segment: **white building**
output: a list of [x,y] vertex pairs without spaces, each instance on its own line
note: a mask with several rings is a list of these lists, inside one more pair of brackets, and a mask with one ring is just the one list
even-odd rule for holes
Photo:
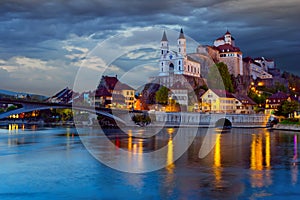
[[184,35],[182,28],[179,35],[179,36],[177,40],[177,46],[178,50],[177,51],[173,51],[169,49],[169,42],[167,38],[166,34],[164,31],[163,36],[161,42],[161,57],[159,61],[159,76],[185,75],[196,77],[200,77],[200,63],[195,60],[188,55],[187,56],[186,49],[186,39]]
[[230,35],[232,34],[228,31],[227,31],[224,36],[223,36],[219,38],[214,41],[214,46],[218,51],[218,56],[217,60],[220,62],[224,62],[228,67],[228,69],[229,73],[234,75],[235,77],[239,75],[243,75],[243,55],[241,51],[235,44],[235,39]]

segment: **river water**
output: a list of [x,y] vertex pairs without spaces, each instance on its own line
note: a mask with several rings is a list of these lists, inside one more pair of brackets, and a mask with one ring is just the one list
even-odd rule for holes
[[[173,163],[175,153],[173,140],[179,129],[169,128],[164,129],[155,136],[149,138],[131,137],[135,130],[126,130],[129,136],[122,134],[120,130],[109,129],[105,134],[96,130],[88,129],[84,130],[85,134],[78,135],[76,129],[64,127],[57,128],[15,125],[0,128],[0,199],[124,199],[296,199],[300,198],[299,165],[299,133],[284,131],[270,131],[266,129],[233,129],[223,132],[216,130],[200,129],[192,138],[192,144],[184,154]],[[98,161],[97,155],[103,155],[110,152],[108,160],[120,160],[120,148],[129,152],[150,152],[161,148],[167,145],[166,152],[159,159],[167,164],[164,168],[147,173],[126,173],[115,170]],[[214,141],[212,146],[203,158],[199,158],[199,152],[204,143],[206,134],[211,134]],[[144,154],[136,154],[142,158],[132,163],[134,169],[138,164],[140,168],[151,165],[143,158]],[[113,154],[105,148],[101,141],[108,137],[115,146]],[[88,144],[97,143],[94,151],[87,150]],[[183,132],[187,135],[192,134],[187,127]]]

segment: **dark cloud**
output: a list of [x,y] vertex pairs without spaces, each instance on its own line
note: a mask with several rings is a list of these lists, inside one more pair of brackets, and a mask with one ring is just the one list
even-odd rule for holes
[[[222,1],[216,0],[168,0],[164,1],[158,0],[133,0],[129,1],[115,0],[91,0],[87,1],[79,0],[0,0],[0,59],[6,60],[16,56],[26,56],[32,58],[47,60],[63,60],[67,63],[71,61],[64,60],[67,52],[62,46],[73,38],[89,38],[95,41],[100,41],[130,27],[165,26],[177,29],[182,26],[186,34],[202,44],[212,44],[213,40],[225,33],[228,28],[235,38],[238,45],[243,51],[245,56],[263,56],[275,59],[279,68],[300,74],[297,64],[300,50],[299,34],[300,28],[298,20],[300,16],[300,3],[296,0],[281,1],[277,0],[266,1],[252,0],[237,1],[233,0]],[[88,48],[93,47],[90,43]],[[82,43],[80,45],[87,45]]]

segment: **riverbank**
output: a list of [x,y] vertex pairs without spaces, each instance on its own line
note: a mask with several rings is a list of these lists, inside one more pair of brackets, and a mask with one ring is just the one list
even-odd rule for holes
[[294,131],[300,131],[300,125],[294,124],[277,124],[275,125],[270,129],[275,130],[279,130]]

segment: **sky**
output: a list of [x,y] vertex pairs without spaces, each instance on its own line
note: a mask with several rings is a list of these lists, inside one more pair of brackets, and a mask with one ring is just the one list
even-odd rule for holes
[[[214,40],[224,34],[228,29],[236,40],[236,44],[242,50],[243,56],[273,58],[278,68],[300,75],[298,58],[300,58],[300,22],[300,4],[299,0],[271,0],[267,1],[255,0],[227,0],[223,1],[211,0],[187,0],[183,1],[175,0],[132,0],[126,1],[120,0],[0,0],[0,7],[0,89],[51,95],[68,86],[72,89],[77,79],[79,70],[83,64],[91,70],[95,76],[118,74],[120,78],[125,71],[131,71],[127,78],[131,80],[139,74],[146,80],[148,75],[157,71],[155,63],[157,54],[153,53],[146,59],[144,53],[142,57],[134,50],[141,49],[145,43],[144,52],[152,52],[148,49],[158,47],[163,30],[167,30],[167,34],[171,35],[173,31],[178,32],[182,28],[187,36],[203,45],[212,45]],[[121,42],[114,40],[113,42],[129,47],[135,46],[130,51],[125,52],[112,62],[108,72],[104,68],[105,58],[98,58],[92,55],[96,48],[107,56],[114,47],[104,43],[116,35],[120,36]],[[128,61],[132,61],[136,58],[141,58],[148,61],[144,63],[134,63],[135,67],[131,69]],[[147,34],[147,30],[153,31],[153,26],[160,34]]]

